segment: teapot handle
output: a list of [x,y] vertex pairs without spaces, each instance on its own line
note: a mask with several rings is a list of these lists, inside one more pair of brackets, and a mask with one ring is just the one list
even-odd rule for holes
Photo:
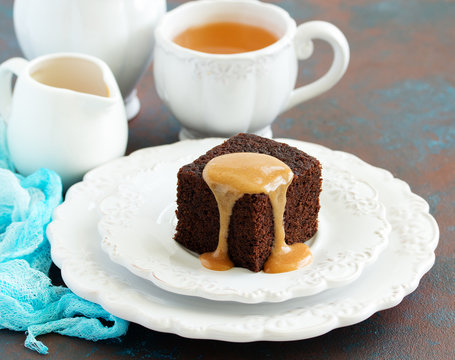
[[10,115],[11,106],[13,90],[12,85],[12,76],[14,75],[19,76],[24,69],[28,65],[28,61],[22,58],[12,58],[7,60],[0,65],[0,116],[7,122]]
[[313,52],[313,39],[318,39],[323,40],[329,43],[333,50],[334,56],[332,64],[327,73],[317,80],[309,84],[293,90],[287,104],[281,112],[284,112],[297,105],[307,100],[317,96],[328,90],[338,82],[344,74],[348,65],[350,56],[349,45],[344,35],[337,27],[330,23],[323,21],[309,21],[298,26],[294,41],[297,56],[300,61],[309,58]]

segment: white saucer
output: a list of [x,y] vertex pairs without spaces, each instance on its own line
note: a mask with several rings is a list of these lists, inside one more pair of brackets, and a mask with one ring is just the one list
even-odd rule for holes
[[107,252],[112,261],[125,267],[135,274],[152,282],[163,289],[185,295],[198,296],[214,300],[229,300],[247,303],[280,302],[296,297],[313,295],[327,289],[346,285],[359,277],[365,266],[376,260],[380,252],[385,249],[391,228],[385,217],[385,208],[378,200],[376,191],[366,183],[358,180],[342,168],[350,166],[347,162],[339,163],[336,168],[331,164],[322,164],[323,189],[321,195],[321,209],[319,215],[319,232],[308,243],[313,254],[313,262],[304,268],[290,272],[278,274],[255,273],[243,268],[236,268],[222,272],[208,270],[201,265],[198,257],[178,245],[173,239],[176,222],[175,212],[176,204],[177,173],[180,167],[202,154],[198,149],[183,159],[161,162],[150,152],[151,159],[144,159],[146,163],[155,165],[145,168],[141,167],[132,169],[130,177],[118,187],[118,191],[101,202],[100,209],[103,216],[99,224],[103,250]]
[[361,277],[347,286],[326,291],[316,295],[277,303],[248,304],[214,301],[170,293],[135,275],[121,266],[113,263],[101,249],[97,227],[100,217],[98,210],[99,203],[113,192],[129,172],[139,164],[145,167],[151,166],[146,159],[164,162],[171,161],[197,149],[202,153],[219,143],[220,138],[180,142],[176,144],[141,150],[127,157],[118,159],[90,172],[83,181],[70,189],[63,204],[56,209],[53,222],[49,225],[47,231],[54,262],[61,268],[64,281],[79,296],[98,303],[111,313],[154,330],[173,333],[187,337],[243,342],[261,340],[294,340],[318,336],[338,327],[350,325],[362,321],[377,311],[397,305],[406,295],[415,290],[422,276],[430,269],[434,262],[434,250],[438,242],[439,232],[436,222],[430,214],[428,204],[420,197],[412,193],[406,183],[393,177],[389,172],[374,167],[347,153],[335,152],[317,145],[291,140],[283,140],[329,163],[349,162],[349,170],[361,175],[359,179],[372,185],[378,192],[380,201],[386,206],[387,217],[392,226],[388,247],[381,253],[377,261],[365,269]]

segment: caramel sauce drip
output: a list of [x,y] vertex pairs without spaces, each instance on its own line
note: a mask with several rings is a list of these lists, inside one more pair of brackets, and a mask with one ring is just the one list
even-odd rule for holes
[[213,193],[217,202],[220,216],[220,227],[218,244],[215,251],[202,254],[200,259],[203,266],[212,270],[222,271],[230,269],[234,266],[228,255],[228,234],[230,219],[235,202],[245,194],[257,194],[264,193],[268,195],[272,205],[274,221],[274,244],[270,255],[264,266],[264,272],[271,273],[278,273],[292,271],[311,263],[312,256],[308,246],[301,243],[290,245],[286,244],[283,218],[286,204],[286,192],[293,178],[293,172],[286,164],[274,157],[268,155],[255,153],[233,153],[216,157],[207,163],[203,171],[203,178]]

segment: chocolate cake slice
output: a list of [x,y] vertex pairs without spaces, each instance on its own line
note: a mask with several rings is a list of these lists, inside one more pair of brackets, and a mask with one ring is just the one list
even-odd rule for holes
[[[288,165],[294,173],[294,177],[287,191],[284,221],[286,243],[290,245],[297,242],[303,242],[309,239],[316,233],[318,226],[319,196],[321,189],[321,167],[318,160],[292,146],[250,134],[239,134],[213,148],[193,162],[182,167],[178,172],[177,199],[177,216],[178,222],[174,239],[188,249],[200,254],[214,251],[218,245],[219,227],[219,215],[216,199],[202,177],[204,166],[214,157],[230,153],[247,152],[261,153],[273,156]],[[271,252],[274,239],[274,223],[271,202],[266,194],[246,194],[234,204],[229,226],[228,245],[230,258],[236,266],[243,267],[255,272],[261,271]]]

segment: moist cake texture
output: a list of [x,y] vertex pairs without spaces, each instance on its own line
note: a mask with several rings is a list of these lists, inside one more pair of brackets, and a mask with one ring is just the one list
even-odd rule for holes
[[[177,216],[178,222],[174,239],[183,246],[190,250],[200,254],[215,251],[219,237],[219,214],[216,199],[201,175],[206,164],[215,157],[229,153],[252,152],[270,155],[280,160],[290,167],[295,175],[287,191],[284,219],[285,239],[288,245],[308,240],[316,233],[318,226],[319,196],[321,189],[321,167],[318,160],[292,146],[250,134],[239,134],[210,150],[193,162],[182,167],[178,172],[177,199]],[[271,252],[274,240],[274,222],[271,204],[267,194],[245,194],[235,204],[231,215],[228,236],[229,257],[236,266],[243,267],[256,272],[262,270]]]

